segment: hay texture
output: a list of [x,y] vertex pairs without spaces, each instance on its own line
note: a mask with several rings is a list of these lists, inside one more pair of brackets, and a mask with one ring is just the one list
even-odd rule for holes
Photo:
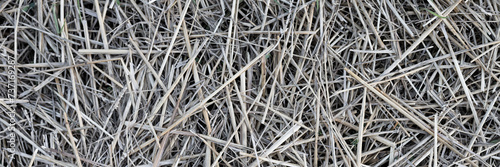
[[494,167],[500,165],[500,55],[500,1],[494,0],[201,0],[1,0],[0,8],[0,166],[14,167],[71,166],[83,167],[162,166],[203,166],[207,167],[238,166],[396,166],[479,166]]

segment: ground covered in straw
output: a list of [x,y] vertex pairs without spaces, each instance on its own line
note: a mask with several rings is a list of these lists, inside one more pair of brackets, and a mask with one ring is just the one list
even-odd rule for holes
[[347,1],[305,0],[186,0],[1,0],[0,5],[0,166],[275,166],[500,166],[500,62],[498,49],[500,45],[500,2],[496,0],[351,0]]

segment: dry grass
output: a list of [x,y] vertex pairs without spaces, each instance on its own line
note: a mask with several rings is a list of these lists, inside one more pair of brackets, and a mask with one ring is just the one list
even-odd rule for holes
[[189,0],[185,1],[169,0],[1,0],[0,5],[0,96],[0,134],[1,166],[252,166],[500,166],[500,59],[498,55],[500,43],[500,1],[494,0],[363,0],[335,1],[315,0],[297,1],[275,0]]

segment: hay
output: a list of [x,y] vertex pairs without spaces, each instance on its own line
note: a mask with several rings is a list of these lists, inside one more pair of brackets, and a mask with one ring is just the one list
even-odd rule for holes
[[282,166],[500,166],[500,160],[500,78],[500,60],[497,53],[500,42],[500,2],[493,0],[440,0],[418,1],[403,0],[297,1],[273,0],[256,1],[194,0],[181,1],[169,0],[71,0],[67,1],[19,0],[5,0],[0,3],[0,59],[1,65],[0,166]]

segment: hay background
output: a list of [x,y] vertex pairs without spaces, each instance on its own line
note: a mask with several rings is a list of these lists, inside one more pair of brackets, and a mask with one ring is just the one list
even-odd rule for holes
[[[500,72],[498,49],[500,42],[500,2],[495,0],[361,0],[339,1],[309,0],[302,1],[268,0],[255,1],[249,0],[228,1],[222,0],[161,0],[149,2],[145,0],[60,0],[2,0],[0,4],[0,59],[1,65],[0,166],[258,166],[413,166],[500,166],[499,80]],[[9,57],[17,58],[15,100],[9,100]],[[15,109],[15,130],[9,130],[9,114]],[[15,134],[15,152],[8,151],[10,134]]]

